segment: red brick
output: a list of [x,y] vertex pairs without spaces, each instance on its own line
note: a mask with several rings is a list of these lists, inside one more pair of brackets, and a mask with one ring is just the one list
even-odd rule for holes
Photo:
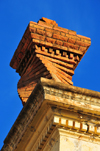
[[68,29],[63,28],[59,27],[55,27],[52,29],[57,30],[59,30],[57,31],[68,33]]
[[59,25],[55,22],[57,21],[52,20],[42,17],[42,21],[43,19],[46,23],[50,24],[58,26],[56,25]]
[[36,53],[50,57],[60,60],[65,62],[69,62],[70,64],[70,62],[74,64],[75,64],[75,61],[61,56],[58,56],[44,52],[43,51],[35,50]]
[[56,34],[53,34],[53,38],[58,39],[60,39],[60,35]]
[[44,51],[45,51],[45,47],[43,45],[41,50]]
[[79,56],[78,55],[74,57],[75,62],[76,61],[79,61]]
[[30,21],[29,26],[32,25],[36,24],[37,26],[37,23],[32,21]]
[[37,29],[36,32],[41,35],[44,35],[45,33],[46,32],[40,29]]
[[45,35],[48,37],[52,37],[52,33],[51,32],[47,32],[46,30]]
[[60,46],[61,49],[67,51],[67,47],[63,46]]
[[80,40],[80,38],[74,35],[66,34],[67,37],[75,40]]
[[85,46],[83,42],[79,41],[76,41],[76,44],[83,46]]
[[53,47],[54,44],[53,44],[49,42],[45,42],[45,44],[49,49],[49,47]]
[[26,50],[27,49],[28,43],[25,43],[23,47],[23,50]]
[[31,37],[35,39],[39,39],[39,35],[37,34],[31,33]]
[[48,51],[43,45],[41,50],[45,52],[49,52]]
[[45,36],[42,36],[37,34],[31,33],[31,37],[35,39],[37,39],[44,40],[45,38]]
[[[30,22],[20,43],[13,57],[11,64],[13,68],[17,68],[17,70],[19,65],[19,74],[21,74],[22,78],[19,83],[18,86],[23,87],[21,86],[25,87],[25,89],[21,91],[22,90],[17,90],[20,91],[20,96],[22,100],[28,98],[31,92],[23,92],[27,89],[28,91],[32,90],[31,91],[34,89],[36,83],[31,83],[36,80],[38,81],[41,76],[54,78],[54,80],[62,81],[62,82],[67,84],[71,84],[73,83],[69,80],[72,80],[72,75],[74,74],[74,70],[78,64],[78,63],[82,57],[85,53],[87,49],[90,45],[91,43],[90,38],[79,35],[76,35],[76,32],[71,30],[65,29],[57,26],[56,22],[52,20],[46,18],[42,18],[38,23]],[[23,57],[24,54],[28,49],[31,53],[31,48],[32,48],[34,44],[39,45],[38,47],[34,47],[35,49],[34,54],[32,53],[29,61],[31,61],[29,66],[29,64],[26,65],[27,59],[25,63],[24,61],[25,66],[22,71],[20,66],[20,62]],[[34,87],[28,89],[29,83]],[[45,59],[46,60],[44,61],[43,63],[41,58]],[[45,61],[45,65],[47,68],[43,66]],[[50,62],[46,61],[47,58]],[[50,73],[47,71],[49,69]],[[66,72],[67,73],[69,74],[67,76]],[[70,69],[72,70],[67,70]],[[44,71],[46,70],[47,72]],[[51,77],[50,75],[51,72]]]
[[[13,68],[16,69],[18,65],[18,61],[16,61],[15,63],[14,61]],[[11,66],[12,66],[12,65],[11,64]]]
[[65,46],[69,47],[73,49],[77,49],[78,51],[78,47],[80,46],[76,45],[70,43],[64,42],[64,46]]
[[63,32],[61,32],[61,35],[63,36],[67,35]]
[[36,33],[36,28],[32,27],[30,27],[30,32]]
[[25,31],[24,36],[26,40],[27,38],[28,37],[30,33],[29,28]]
[[60,31],[54,30],[49,28],[45,28],[45,31],[50,31],[48,32],[54,33],[60,35]]
[[49,48],[49,53],[54,54],[54,52],[52,48]]
[[19,53],[24,45],[25,44],[21,42],[23,41],[21,41],[18,46],[17,49],[16,55]]
[[76,41],[76,44],[84,47],[90,46],[90,44],[80,41]]
[[44,30],[45,27],[41,26],[36,24],[37,25],[35,25],[31,27],[38,28]]
[[61,47],[61,46],[57,44],[53,44],[53,48],[56,49],[60,49]]
[[59,39],[63,41],[66,41],[67,43],[68,37],[60,36],[60,38]]
[[70,48],[72,48],[78,50],[79,46],[77,45],[70,44]]
[[21,51],[23,53],[25,53],[25,48],[22,48]]
[[40,34],[39,39],[44,41],[45,40],[45,36],[41,36]]
[[83,36],[81,35],[77,35],[77,37],[83,38],[90,41],[91,39],[88,37]]
[[25,58],[25,62],[24,63],[26,64],[28,60],[29,59]]
[[31,32],[27,39],[25,43],[28,43],[29,44],[32,38],[31,37]]
[[70,38],[69,37],[68,42],[71,43],[75,44],[75,40]]
[[67,80],[64,80],[61,76],[63,75],[58,72],[57,75],[57,76],[60,80],[62,83],[68,84],[69,83],[65,81]]
[[[44,58],[54,63],[56,63],[69,69],[73,69],[73,65],[72,64],[64,63],[64,62],[57,59],[52,59],[54,58],[44,56],[43,58]],[[69,77],[72,81],[72,78],[69,74]],[[38,54],[37,54],[37,56],[42,56]]]
[[56,55],[61,55],[60,50],[56,50]]
[[40,45],[40,46],[45,45],[46,41],[39,41]]
[[80,55],[83,55],[83,52],[75,49],[69,48],[68,47],[67,51]]
[[53,33],[54,31],[54,30],[49,28],[45,28],[45,31],[48,31]]
[[53,33],[56,34],[60,35],[60,31],[54,30],[53,29]]
[[33,42],[36,44],[40,43],[40,40],[34,39],[32,39],[32,43]]
[[71,30],[70,30],[67,32],[71,35],[76,35],[76,32]]
[[21,59],[18,57],[17,58],[17,62],[19,63]]
[[27,42],[26,41],[25,37],[23,35],[22,41],[21,39],[22,43],[23,43]]
[[56,40],[52,38],[46,37],[46,41],[54,44]]
[[91,45],[91,41],[84,39],[81,38],[81,41],[87,43]]
[[52,30],[53,25],[52,24],[48,24],[42,21],[40,21],[39,20],[38,25],[40,25],[44,27],[51,28]]
[[62,46],[63,44],[63,42],[59,40],[55,40],[57,41],[55,43]]
[[[57,67],[56,68],[59,72],[60,73],[66,77],[69,78],[70,77],[69,74],[66,74],[69,73],[72,75],[74,74],[74,71],[61,66],[57,64],[55,64],[53,65]],[[70,82],[72,83],[71,79]],[[67,73],[65,73],[66,71]],[[64,71],[65,71],[65,72],[64,73]]]
[[65,57],[68,57],[67,52],[64,52],[64,50],[62,55]]
[[23,53],[19,53],[18,56],[20,59],[23,57]]
[[79,50],[83,52],[87,50],[87,48],[85,47],[80,46],[79,49]]
[[72,59],[74,58],[72,57],[74,57],[72,53],[70,53],[69,58]]

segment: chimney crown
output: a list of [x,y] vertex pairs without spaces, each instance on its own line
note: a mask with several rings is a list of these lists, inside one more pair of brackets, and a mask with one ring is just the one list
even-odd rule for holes
[[30,22],[18,46],[16,50],[10,63],[10,66],[15,69],[16,69],[16,73],[17,71],[21,77],[21,78],[18,83],[18,93],[23,103],[26,102],[32,91],[35,87],[40,78],[43,77],[67,84],[73,85],[72,78],[73,74],[74,76],[74,71],[78,64],[79,63],[89,47],[91,43],[91,39],[87,37],[79,35],[74,31],[60,27],[58,25],[55,21],[42,17],[37,23],[35,22],[30,21]]

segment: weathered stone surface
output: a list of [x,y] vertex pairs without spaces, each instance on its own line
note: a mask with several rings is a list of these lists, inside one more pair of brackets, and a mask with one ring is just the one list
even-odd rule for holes
[[44,151],[99,151],[100,149],[100,144],[96,143],[98,142],[92,141],[91,139],[85,138],[84,140],[84,137],[80,135],[81,136],[77,136],[74,132],[74,134],[69,134],[66,130],[60,129],[58,129],[55,134],[56,135],[52,135],[51,139],[49,140],[47,145],[45,146]]
[[[64,146],[68,145],[68,142],[72,143],[72,148],[76,149],[77,149],[77,147],[75,148],[75,142],[77,143],[79,139],[81,143],[81,150],[85,149],[89,150],[89,147],[92,143],[92,149],[94,149],[94,145],[96,147],[96,151],[98,151],[98,145],[95,144],[100,144],[100,137],[99,139],[100,131],[100,107],[99,103],[100,99],[100,93],[98,92],[76,87],[63,84],[56,82],[52,80],[42,78],[41,80],[36,86],[29,98],[27,102],[24,106],[16,121],[10,131],[7,137],[4,142],[4,145],[1,151],[23,151],[38,150],[38,151],[42,149],[42,150],[46,151],[45,147],[49,142],[50,150],[54,151],[55,148],[58,149],[57,142],[53,141],[53,137],[55,130],[59,131],[59,128],[64,129],[66,134],[62,143],[62,137],[59,132],[60,145]],[[64,142],[65,138],[69,141],[67,142],[65,140]],[[55,147],[53,148],[52,148],[53,143]],[[90,105],[89,106],[89,107],[85,105],[86,104]],[[86,141],[87,143],[87,148],[85,148],[86,146]],[[71,149],[70,146],[69,149]],[[91,151],[91,146],[90,149]],[[60,147],[59,150],[60,151]]]

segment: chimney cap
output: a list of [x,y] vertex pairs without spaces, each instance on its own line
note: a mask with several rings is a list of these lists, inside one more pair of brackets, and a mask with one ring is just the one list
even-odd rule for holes
[[[91,44],[91,39],[87,37],[79,35],[75,32],[75,31],[60,27],[58,25],[56,22],[56,21],[42,17],[37,23],[32,21],[31,20],[19,44],[14,54],[10,63],[10,66],[15,69],[17,69],[18,66],[26,52],[32,45],[34,43],[44,46],[51,47],[51,48],[63,50],[69,53],[70,52],[74,53],[76,56],[79,55],[80,55],[80,57],[79,62],[84,55]],[[76,67],[78,65],[77,63]]]

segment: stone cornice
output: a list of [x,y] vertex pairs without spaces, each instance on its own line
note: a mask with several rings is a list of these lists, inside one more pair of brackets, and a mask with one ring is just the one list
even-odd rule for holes
[[95,91],[83,88],[69,85],[63,84],[59,82],[54,82],[56,81],[44,78],[41,78],[41,82],[42,86],[45,86],[55,88],[63,91],[67,91],[76,93],[81,94],[88,96],[94,97],[100,99],[100,92]]
[[35,115],[37,111],[41,105],[44,99],[43,87],[40,86],[42,85],[37,85],[32,93],[29,98],[27,102],[24,106],[22,110],[16,120],[14,124],[8,134],[5,140],[4,141],[4,145],[1,150],[2,151],[13,151],[16,147],[21,138],[25,131],[26,131],[27,127],[32,120]]
[[[77,87],[73,86],[71,86],[56,82],[55,81],[42,78],[41,77],[41,81],[38,83],[28,99],[27,103],[24,106],[18,117],[7,136],[4,142],[4,145],[1,151],[11,151],[15,150],[16,147],[20,141],[23,135],[25,135],[25,133],[33,119],[37,116],[41,119],[45,114],[44,109],[48,110],[48,109],[45,105],[52,108],[53,115],[54,114],[58,116],[63,116],[68,115],[67,112],[72,112],[76,114],[72,115],[70,114],[69,118],[72,120],[74,119],[74,122],[76,119],[76,124],[81,125],[81,122],[83,122],[89,125],[93,124],[96,128],[100,127],[100,118],[99,120],[100,112],[100,93],[98,92],[93,91]],[[42,110],[40,116],[37,114],[42,107]],[[98,135],[99,133],[100,129],[97,129]],[[34,126],[32,130],[33,132],[35,131]],[[58,111],[55,109],[57,109],[60,111],[58,115]],[[80,120],[78,120],[78,116],[80,116]],[[86,132],[88,129],[87,127]],[[39,122],[41,121],[36,121]],[[88,123],[86,122],[89,121]],[[58,125],[60,124],[55,124]],[[87,107],[86,105],[87,103]],[[88,106],[89,104],[89,108]]]
[[45,99],[49,102],[47,103],[52,104],[56,106],[60,106],[62,108],[68,108],[68,109],[73,111],[90,115],[95,116],[99,118],[100,112],[100,93],[98,92],[86,89],[73,86],[63,84],[55,82],[55,81],[42,78],[41,80],[42,86],[43,84],[45,95]]

